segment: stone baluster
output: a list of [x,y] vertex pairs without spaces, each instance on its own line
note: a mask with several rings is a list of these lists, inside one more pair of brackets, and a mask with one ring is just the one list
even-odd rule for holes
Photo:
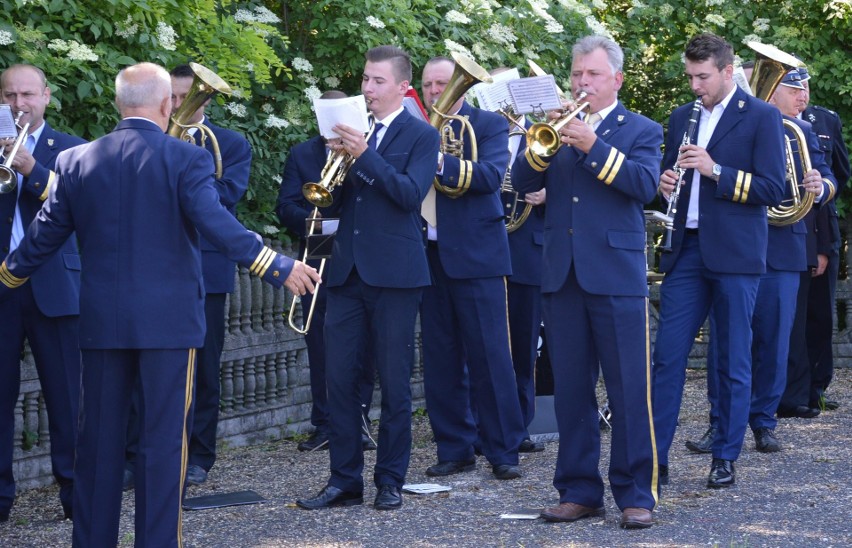
[[244,360],[245,365],[244,370],[244,405],[245,409],[254,409],[256,406],[256,380],[255,371],[257,359],[257,356],[251,356]]
[[224,415],[234,410],[235,405],[234,396],[234,383],[233,379],[234,371],[234,365],[232,360],[221,362],[220,369],[220,381],[221,385],[220,402],[220,410]]
[[234,372],[233,377],[234,391],[234,408],[237,412],[243,410],[245,405],[245,380],[244,376],[245,360],[241,358],[234,360]]

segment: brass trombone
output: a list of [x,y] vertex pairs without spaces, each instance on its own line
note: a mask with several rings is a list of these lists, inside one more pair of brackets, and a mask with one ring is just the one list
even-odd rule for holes
[[19,129],[18,135],[9,154],[5,157],[5,161],[0,167],[0,194],[4,194],[12,192],[17,186],[17,173],[12,167],[12,163],[20,147],[28,137],[29,122],[22,127],[18,124],[24,113],[19,111],[15,120],[15,124]]
[[206,101],[218,93],[229,95],[233,92],[229,85],[214,72],[199,64],[193,62],[189,63],[194,75],[190,90],[181,105],[172,117],[171,123],[167,133],[172,136],[196,145],[196,140],[191,131],[194,127],[200,134],[200,146],[205,146],[207,140],[211,140],[211,147],[214,158],[216,179],[221,179],[223,170],[221,152],[217,139],[211,130],[202,123],[190,123],[192,116]]
[[[291,302],[288,317],[288,324],[293,330],[302,335],[306,335],[310,328],[317,300],[317,294],[320,288],[319,283],[315,288],[307,316],[304,319],[302,326],[298,326],[295,321],[296,303],[301,299],[295,293]],[[306,237],[309,242],[309,237],[314,235],[315,227],[318,223],[319,218],[319,207],[315,207],[309,218],[309,228]],[[317,270],[320,277],[322,277],[327,259],[323,258]],[[306,244],[302,259],[302,263],[307,263],[309,252],[309,243]]]
[[[317,225],[321,225],[319,213],[319,207],[329,207],[333,202],[332,191],[342,184],[355,159],[351,154],[342,149],[331,153],[327,159],[321,173],[321,181],[305,183],[302,189],[303,196],[315,207],[309,218],[305,250],[301,262],[308,262],[310,237],[314,235]],[[303,335],[308,333],[312,320],[317,299],[317,294],[320,289],[319,284],[314,291],[310,308],[302,326],[298,326],[295,322],[295,314],[296,306],[299,296],[295,295],[291,301],[288,322],[289,326],[295,331]],[[375,124],[371,115],[369,131],[364,135],[368,142],[375,128]],[[326,264],[326,258],[323,258],[317,270],[321,278]]]

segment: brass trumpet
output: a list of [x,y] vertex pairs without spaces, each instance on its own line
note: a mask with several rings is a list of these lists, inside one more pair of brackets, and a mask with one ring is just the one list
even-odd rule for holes
[[229,95],[233,92],[229,85],[214,72],[199,64],[193,62],[189,63],[194,75],[189,93],[173,116],[167,133],[172,136],[196,145],[196,140],[190,130],[194,128],[200,133],[200,146],[205,146],[207,140],[211,140],[211,147],[214,158],[216,179],[221,179],[223,170],[221,153],[217,138],[209,128],[201,123],[193,123],[189,122],[195,112],[209,99],[218,93]]
[[587,95],[586,91],[581,91],[577,97],[578,103],[574,109],[564,114],[559,118],[550,122],[540,122],[532,125],[526,133],[526,137],[528,152],[536,157],[546,159],[550,158],[556,154],[562,144],[559,131],[585,110],[588,113],[591,104],[587,101],[583,101]]
[[19,123],[24,113],[19,111],[15,120],[15,124],[19,129],[18,135],[9,154],[5,157],[5,161],[0,167],[0,194],[4,194],[9,193],[15,190],[17,186],[17,173],[12,167],[12,163],[20,147],[25,141],[28,136],[28,132],[30,124],[26,123],[22,128]]

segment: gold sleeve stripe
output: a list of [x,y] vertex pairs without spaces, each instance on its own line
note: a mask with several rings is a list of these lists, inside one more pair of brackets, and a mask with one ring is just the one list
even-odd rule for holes
[[751,183],[752,181],[752,173],[746,173],[744,182],[743,186],[742,195],[740,201],[742,203],[746,203],[747,201]]
[[823,179],[823,182],[828,185],[829,189],[829,193],[828,197],[824,197],[822,201],[830,200],[834,197],[836,193],[836,189],[834,184],[829,180],[827,179]]
[[606,161],[603,167],[597,176],[598,179],[603,181],[607,176],[613,165],[618,155],[618,150],[612,147]]
[[609,174],[607,178],[604,180],[605,184],[610,185],[613,181],[620,169],[626,156],[623,153],[619,152],[615,164]]
[[253,263],[250,268],[250,272],[258,276],[262,276],[261,270],[265,271],[266,268],[268,268],[268,264],[274,256],[275,252],[265,245]]
[[458,189],[464,190],[470,186],[470,182],[472,175],[472,166],[470,162],[471,161],[463,160],[460,163],[460,169],[458,183]]
[[39,197],[39,201],[45,201],[49,194],[50,189],[56,182],[56,173],[51,170],[48,178],[48,182],[43,193]]
[[745,173],[738,169],[737,175],[732,201],[739,201],[742,191],[742,184]]
[[542,158],[527,148],[525,151],[525,156],[531,168],[537,171],[542,172],[546,170],[549,166],[549,161]]
[[9,288],[13,289],[18,287],[24,284],[28,279],[27,277],[23,278],[16,277],[9,271],[5,262],[5,260],[0,267],[0,283],[2,283]]
[[263,277],[277,255],[275,251],[270,248],[265,246],[263,251],[259,255],[253,271],[258,277]]

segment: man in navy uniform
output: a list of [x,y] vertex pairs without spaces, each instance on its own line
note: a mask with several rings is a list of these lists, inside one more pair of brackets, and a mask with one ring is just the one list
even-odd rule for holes
[[[285,163],[275,211],[282,225],[300,238],[299,255],[303,255],[306,244],[306,221],[312,214],[314,207],[303,195],[303,186],[307,183],[319,183],[330,152],[325,139],[318,135],[292,147]],[[325,355],[324,332],[327,292],[321,291],[313,295],[307,294],[301,300],[303,317],[306,318],[315,298],[313,317],[308,331],[304,336],[309,362],[311,397],[311,423],[315,429],[309,438],[299,443],[297,447],[301,451],[327,450],[330,433]],[[374,388],[375,371],[372,359],[365,359],[359,391],[361,395],[361,409],[366,426]],[[376,448],[367,430],[361,433],[363,449],[371,450]],[[321,99],[343,98],[347,95],[340,91],[332,90],[322,93]],[[306,263],[318,269],[321,261],[309,258]],[[321,208],[318,214],[320,219],[327,208]]]
[[609,400],[619,411],[613,415],[612,442],[609,478],[613,496],[622,513],[620,525],[625,528],[650,528],[656,501],[656,463],[650,401],[650,355],[643,205],[656,196],[662,136],[661,125],[627,110],[616,98],[623,81],[623,51],[614,41],[598,36],[588,36],[574,44],[571,76],[573,95],[586,91],[590,114],[582,121],[576,118],[559,130],[562,145],[553,157],[541,157],[528,147],[525,156],[516,162],[512,176],[513,186],[523,193],[545,187],[547,192],[542,283],[544,320],[554,379],[554,400],[560,439],[553,485],[559,492],[559,505],[541,513],[546,521],[564,522],[604,515],[604,485],[599,472],[600,436],[595,387],[601,367]]
[[[825,399],[825,392],[833,376],[833,316],[836,286],[839,271],[841,239],[835,200],[830,200],[820,212],[820,226],[826,225],[831,245],[820,249],[819,253],[825,257],[825,265],[812,280],[808,306],[808,353],[811,367],[791,383],[788,379],[788,390],[796,394],[793,400],[801,400],[807,396],[809,408],[832,410],[838,408],[839,402]],[[824,107],[816,105],[808,106],[810,96],[809,84],[810,76],[805,68],[800,70],[806,93],[805,108],[800,117],[811,124],[819,139],[820,146],[838,183],[837,195],[845,188],[850,176],[849,153],[842,134],[842,122],[837,113]]]
[[[225,307],[227,294],[234,292],[236,265],[201,235],[202,268],[205,290],[205,319],[207,327],[204,345],[198,349],[193,407],[188,425],[190,436],[187,475],[187,482],[192,485],[203,484],[216,459],[216,436],[220,398],[220,360],[224,344],[225,328]],[[204,124],[217,139],[222,165],[221,177],[215,180],[215,187],[219,194],[221,203],[232,215],[236,215],[236,205],[245,193],[248,187],[252,155],[250,146],[245,137],[235,131],[220,127],[212,123],[205,112],[209,99],[188,119],[187,124]],[[175,67],[170,73],[172,81],[173,109],[177,111],[189,93],[193,82],[194,73],[188,63]],[[214,155],[211,139],[207,138],[205,147]],[[197,131],[194,136],[197,142],[201,142],[201,136]]]
[[409,54],[395,46],[378,46],[367,51],[361,87],[374,120],[369,141],[361,131],[346,125],[336,125],[334,130],[342,139],[333,149],[345,152],[354,159],[329,214],[340,217],[329,266],[325,326],[326,357],[330,426],[330,478],[324,488],[313,498],[296,500],[299,506],[308,510],[363,504],[363,448],[359,432],[361,403],[357,389],[364,355],[373,355],[381,386],[381,419],[373,480],[377,490],[373,508],[388,511],[402,507],[401,490],[407,473],[411,449],[411,377],[414,360],[415,322],[423,288],[429,284],[429,273],[420,233],[420,205],[431,183],[440,141],[434,129],[412,117],[402,105],[412,77]]
[[[766,264],[766,272],[761,275],[751,325],[753,333],[749,425],[753,434],[757,451],[768,453],[781,451],[781,445],[775,433],[777,422],[775,415],[785,416],[785,410],[778,407],[786,385],[788,364],[805,345],[805,316],[811,268],[816,266],[816,249],[808,241],[818,207],[834,197],[836,184],[809,124],[794,117],[798,112],[797,105],[804,101],[804,90],[798,70],[793,69],[784,76],[769,101],[778,108],[786,120],[797,125],[806,139],[812,169],[805,174],[797,154],[793,156],[796,179],[808,193],[814,194],[815,205],[803,219],[791,224],[769,223]],[[719,354],[713,334],[717,328],[711,312],[710,347],[708,354],[708,397],[710,401],[711,428],[699,442],[688,442],[686,447],[695,452],[712,452],[712,446],[718,424],[718,392],[715,357]],[[788,137],[792,140],[796,137],[791,130],[785,128]],[[793,196],[788,184],[786,196],[788,200]]]
[[74,547],[115,546],[118,541],[126,431],[133,386],[140,386],[140,440],[136,476],[135,537],[137,545],[175,547],[181,544],[181,496],[186,464],[186,417],[191,403],[195,350],[204,340],[204,298],[198,233],[267,282],[303,294],[320,278],[314,269],[276,253],[243,227],[222,205],[214,184],[212,158],[208,152],[165,135],[172,107],[170,77],[166,70],[149,62],[122,69],[116,80],[116,104],[123,119],[113,132],[91,143],[61,153],[56,162],[57,182],[20,245],[0,266],[0,296],[21,285],[76,231],[83,255],[80,300],[80,345],[82,352],[82,396],[74,475]]
[[[437,447],[438,463],[426,469],[429,476],[444,476],[473,470],[475,466],[474,445],[478,442],[497,479],[520,478],[518,451],[526,432],[520,408],[509,343],[506,279],[512,272],[500,188],[508,163],[508,123],[501,115],[472,107],[461,96],[444,114],[466,117],[474,131],[467,132],[461,158],[444,152],[438,161],[437,180],[443,190],[430,189],[422,208],[427,238],[427,251],[433,282],[424,292],[421,314],[422,350],[426,404]],[[428,61],[423,70],[422,87],[424,99],[430,110],[450,82],[455,66],[454,61],[445,57],[437,57]],[[459,121],[451,123],[457,137],[461,132]],[[478,150],[477,159],[471,156],[473,138]],[[462,194],[452,198],[446,192]],[[478,415],[474,420],[472,406]]]
[[668,481],[668,454],[675,433],[683,390],[688,355],[696,334],[713,307],[716,329],[711,335],[717,338],[716,377],[719,393],[719,423],[712,450],[713,458],[707,484],[711,489],[735,484],[734,462],[741,451],[748,418],[751,395],[751,322],[761,275],[766,271],[767,223],[766,207],[780,204],[786,192],[782,121],[777,109],[743,92],[733,81],[733,49],[724,39],[711,34],[700,34],[691,39],[685,50],[685,72],[692,91],[703,100],[695,143],[679,148],[693,103],[679,107],[671,114],[660,183],[665,194],[676,185],[675,163],[686,171],[678,210],[675,217],[671,252],[661,254],[660,269],[666,274],[661,287],[660,321],[653,354],[653,409],[661,485]]
[[[80,377],[80,356],[78,342],[80,259],[74,238],[69,238],[35,276],[0,302],[0,314],[4,319],[3,335],[0,339],[0,522],[7,520],[15,497],[15,484],[12,471],[15,406],[19,397],[21,356],[25,337],[29,343],[37,370],[48,416],[52,471],[60,487],[60,501],[66,518],[72,518],[72,482]],[[84,143],[82,139],[54,130],[43,118],[51,93],[42,70],[32,65],[13,65],[0,74],[0,101],[11,106],[13,118],[21,111],[20,125],[29,124],[27,139],[19,148],[11,163],[16,185],[10,193],[0,194],[1,217],[10,221],[0,228],[1,255],[5,256],[16,249],[30,223],[41,208],[55,179],[54,166],[57,155],[65,149]],[[0,154],[9,154],[14,140],[8,140]]]

